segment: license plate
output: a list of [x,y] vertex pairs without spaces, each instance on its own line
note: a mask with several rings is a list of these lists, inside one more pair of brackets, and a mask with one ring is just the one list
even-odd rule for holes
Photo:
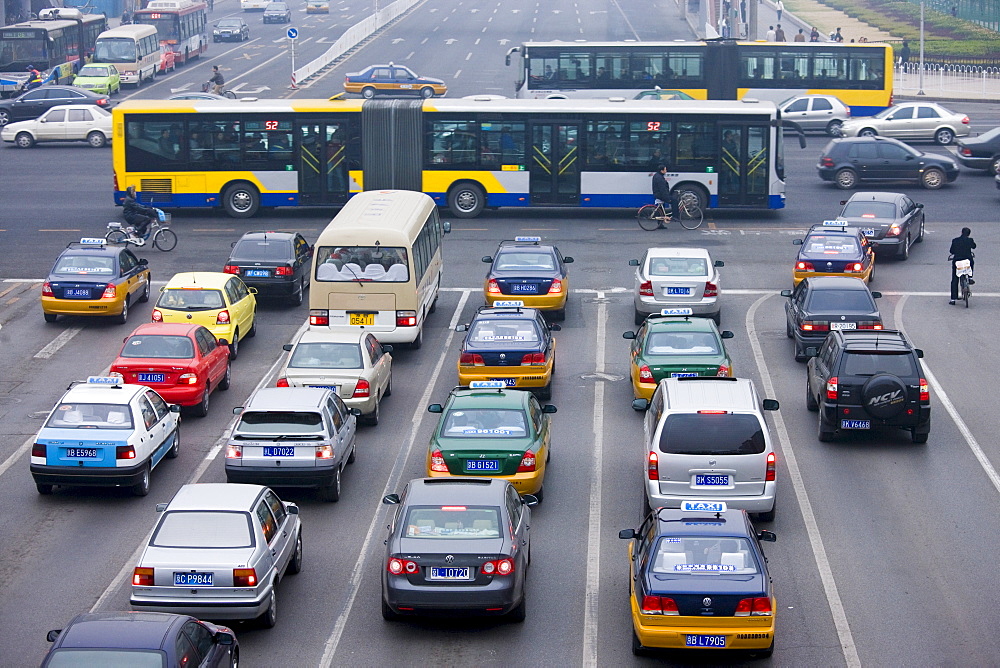
[[692,377],[696,377],[699,375],[694,372],[679,372],[675,373],[671,373],[670,377],[675,378]]
[[466,463],[466,471],[500,471],[499,460],[468,460]]
[[267,457],[293,457],[295,453],[294,447],[290,446],[263,446],[263,455]]
[[213,586],[213,573],[191,572],[174,572],[174,586],[193,587]]
[[870,420],[857,420],[841,419],[841,429],[848,429],[865,430],[870,429]]
[[499,381],[504,382],[506,386],[511,387],[515,387],[517,382],[516,378],[491,378],[490,381]]
[[723,635],[701,635],[687,634],[685,638],[685,644],[689,647],[705,647],[724,648],[726,645],[726,637]]
[[161,383],[165,381],[165,374],[161,373],[139,373],[137,377],[139,383],[150,382]]
[[862,234],[866,236],[867,237],[871,237],[875,236],[876,232],[877,231],[873,228],[862,228],[861,230]]
[[728,486],[730,483],[729,475],[696,474],[695,479],[695,484],[699,486]]
[[68,298],[90,298],[91,292],[89,288],[81,288],[77,289],[66,289],[64,292],[64,296]]
[[831,322],[830,325],[831,330],[853,330],[857,328],[857,324],[853,322]]
[[70,458],[85,459],[96,459],[98,456],[98,452],[97,448],[68,448],[66,451],[66,456]]
[[268,270],[253,269],[245,270],[244,275],[248,277],[264,277],[266,278],[271,276],[271,272]]
[[666,295],[676,295],[689,296],[691,293],[691,288],[687,287],[668,287],[664,289]]
[[430,567],[428,580],[471,580],[471,571],[469,567]]
[[374,326],[374,319],[375,315],[372,313],[349,313],[349,324],[351,325]]
[[333,393],[337,393],[337,386],[333,385],[311,385],[310,387],[321,389],[327,389],[333,392]]
[[533,294],[537,293],[537,286],[534,284],[511,284],[510,287],[512,293],[522,293]]

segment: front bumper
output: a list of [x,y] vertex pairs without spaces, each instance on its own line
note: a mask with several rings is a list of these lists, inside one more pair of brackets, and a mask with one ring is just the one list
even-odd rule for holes
[[227,459],[225,470],[227,483],[242,483],[257,484],[281,487],[289,487],[312,488],[329,486],[333,482],[336,465],[320,468],[289,468],[246,466],[230,466]]
[[136,485],[142,480],[147,461],[128,467],[83,467],[53,466],[41,464],[30,464],[30,472],[36,484],[100,487],[130,487]]
[[184,599],[170,599],[159,597],[132,595],[130,599],[130,606],[136,611],[187,614],[202,619],[231,620],[255,619],[267,611],[272,587],[267,587],[260,596],[252,599],[213,599],[206,597],[196,601]]
[[516,587],[517,582],[523,582],[523,577],[507,577],[495,576],[489,584],[480,586],[442,585],[414,585],[409,583],[405,576],[397,576],[383,574],[383,599],[394,612],[401,614],[409,614],[443,612],[454,612],[463,614],[502,615],[511,611],[523,599],[523,591],[519,591]]
[[676,509],[680,508],[682,500],[702,497],[709,499],[725,501],[728,507],[745,510],[750,513],[763,513],[772,511],[775,505],[776,481],[768,481],[764,483],[763,494],[750,496],[713,495],[710,489],[700,492],[689,490],[685,493],[673,494],[665,494],[661,492],[659,480],[646,480],[646,495],[650,508],[662,507]]

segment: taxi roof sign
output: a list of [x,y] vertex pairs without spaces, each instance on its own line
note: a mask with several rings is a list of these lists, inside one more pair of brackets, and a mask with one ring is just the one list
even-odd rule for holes
[[521,300],[498,300],[493,302],[493,307],[515,307],[519,308],[524,307],[524,302]]
[[506,387],[505,381],[472,381],[468,384],[470,389],[502,389]]
[[693,309],[689,308],[670,308],[666,309],[663,309],[659,312],[661,316],[688,316],[693,314]]
[[79,243],[83,244],[94,245],[104,245],[107,243],[105,238],[93,238],[85,237],[81,238]]
[[828,227],[838,227],[842,228],[848,225],[847,221],[841,220],[827,220],[822,222],[822,225]]
[[515,236],[514,240],[515,242],[538,243],[541,241],[541,237],[535,236]]
[[719,513],[726,512],[727,506],[725,502],[721,501],[682,500],[681,505],[681,510],[685,512],[698,512]]
[[119,375],[114,375],[112,376],[89,376],[86,382],[90,385],[116,386],[121,385],[124,381],[123,377]]

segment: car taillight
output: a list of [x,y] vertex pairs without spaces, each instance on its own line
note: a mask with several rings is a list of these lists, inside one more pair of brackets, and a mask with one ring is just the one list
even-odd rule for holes
[[463,366],[485,366],[485,363],[481,355],[472,353],[461,353],[459,364]]
[[800,327],[802,331],[816,332],[823,331],[829,331],[830,327],[828,321],[812,321],[806,320],[801,323]]
[[645,281],[640,284],[639,292],[640,296],[653,296],[653,292],[652,285],[651,281]]
[[648,480],[658,480],[658,456],[654,451],[649,451],[647,459]]
[[157,309],[152,310],[151,318],[152,322],[162,322],[163,318],[162,313]]
[[528,353],[523,356],[521,364],[522,366],[529,365],[545,365],[546,362],[544,353],[540,352]]
[[535,471],[536,467],[536,457],[534,452],[528,449],[523,456],[517,471],[518,473]]
[[830,377],[826,383],[826,396],[828,400],[836,401],[838,398],[838,377]]
[[332,459],[334,454],[332,445],[321,445],[315,447],[315,458],[317,459],[328,460]]
[[758,597],[756,598],[746,598],[741,600],[736,607],[735,616],[772,616],[772,611],[770,598],[766,597]]
[[133,446],[129,445],[124,446],[116,446],[116,459],[120,460],[123,459],[136,459],[136,454]]
[[766,474],[765,481],[775,481],[776,477],[776,454],[772,452],[767,455],[766,462]]
[[232,265],[228,264],[224,266],[224,273],[229,274],[234,274],[238,275],[240,272],[240,268],[236,265]]
[[448,470],[443,454],[439,448],[431,453],[430,466],[431,471],[436,472],[448,472]]
[[481,572],[485,575],[496,575],[505,576],[513,573],[515,566],[513,559],[508,558],[498,560],[485,562],[481,567]]
[[238,444],[232,444],[227,446],[226,459],[242,459],[242,446]]
[[401,310],[396,312],[396,327],[411,327],[416,326],[417,320],[416,311],[410,310]]
[[47,456],[46,449],[46,445],[39,443],[32,444],[31,457],[41,457],[43,458]]
[[278,378],[276,382],[276,387],[289,387],[289,384],[287,378]]
[[706,282],[704,292],[704,297],[718,297],[718,286],[711,282]]
[[370,382],[363,378],[358,380],[352,396],[354,398],[366,398],[370,396]]
[[221,310],[217,315],[216,325],[220,325],[225,324],[229,324],[230,320],[230,315],[228,310]]
[[820,167],[832,168],[836,165],[832,158],[827,156],[823,156],[820,160]]
[[900,228],[897,224],[893,224],[886,233],[886,236],[899,236],[901,232]]
[[851,111],[850,107],[845,105],[844,109],[846,117],[850,117],[851,115]]
[[[101,98],[96,101],[96,104],[99,106],[105,107],[110,104],[110,100],[106,98]],[[968,122],[968,118],[966,116],[965,122],[967,123]]]
[[105,288],[101,297],[103,299],[112,299],[116,298],[116,287],[110,283],[105,286]]
[[138,567],[134,567],[133,578],[132,584],[138,586],[153,586],[154,582],[154,568]]
[[848,263],[845,268],[845,271],[850,272],[859,272],[863,271],[863,263]]
[[501,294],[501,291],[496,280],[494,279],[488,279],[487,292],[490,294]]
[[387,571],[394,575],[400,575],[404,573],[412,575],[419,572],[419,567],[414,561],[392,557],[387,561]]
[[964,116],[962,120],[961,121],[962,124],[967,125],[970,123],[970,120],[968,116]]
[[561,279],[553,279],[547,294],[561,294],[563,290],[563,285]]
[[920,377],[919,386],[919,400],[923,403],[929,402],[929,386],[926,379]]
[[194,385],[198,384],[198,377],[196,373],[183,373],[178,378],[178,384],[183,384]]
[[258,583],[256,572],[254,568],[237,568],[233,570],[233,587],[255,587]]
[[42,296],[54,297],[50,282],[43,282],[42,291]]
[[972,157],[972,151],[966,147],[964,147],[964,146],[960,148],[959,153],[964,156],[968,157]]
[[310,325],[325,326],[329,326],[329,314],[328,310],[310,310],[309,321]]
[[796,270],[799,271],[810,271],[810,272],[814,271],[814,265],[810,262],[802,261],[796,262]]
[[716,376],[720,377],[727,377],[731,375],[732,371],[731,367],[723,364],[719,366]]
[[654,382],[654,378],[648,365],[643,365],[639,371],[639,378],[640,382]]
[[883,326],[881,322],[874,320],[869,321],[860,321],[856,324],[858,329],[867,330],[882,330]]
[[279,266],[275,268],[274,272],[276,276],[289,276],[293,275],[293,269],[289,266]]
[[679,615],[679,611],[676,603],[673,598],[651,595],[645,595],[642,600],[641,613],[649,615]]

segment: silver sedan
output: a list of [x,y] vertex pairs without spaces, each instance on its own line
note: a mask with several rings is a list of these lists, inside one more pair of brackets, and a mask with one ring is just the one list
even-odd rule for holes
[[263,627],[274,627],[277,618],[276,587],[286,573],[298,573],[302,566],[302,538],[298,506],[280,500],[271,489],[259,485],[210,483],[184,485],[169,503],[156,506],[161,515],[134,571],[130,602],[133,610],[187,614],[206,619],[260,619]]
[[932,140],[941,145],[951,144],[956,137],[968,136],[970,132],[970,120],[967,115],[953,112],[938,104],[927,102],[908,102],[895,105],[873,116],[867,117],[856,117],[846,121],[841,126],[841,134],[846,137],[861,136],[883,136],[906,140]]
[[720,320],[721,306],[719,302],[720,288],[720,275],[717,269],[725,265],[722,261],[713,261],[708,251],[701,248],[649,248],[642,259],[629,260],[629,265],[636,267],[634,283],[634,323],[640,326],[648,315],[670,308],[690,308],[692,315],[712,318],[718,324]]

